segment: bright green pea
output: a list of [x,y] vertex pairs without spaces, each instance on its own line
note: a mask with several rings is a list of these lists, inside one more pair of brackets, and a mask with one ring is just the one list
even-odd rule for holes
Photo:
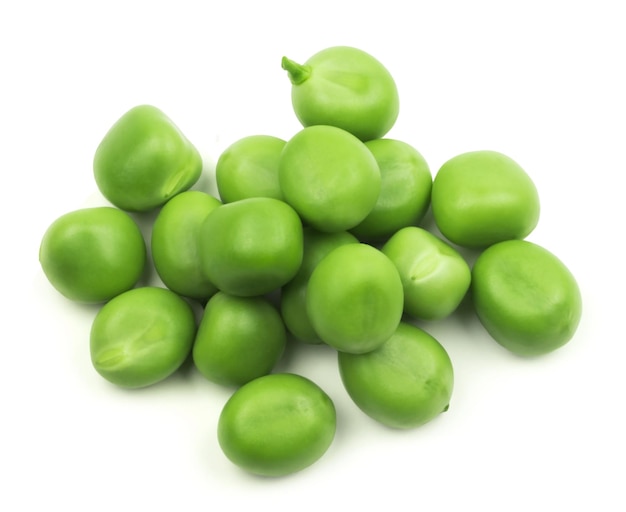
[[112,207],[95,207],[77,210],[63,215],[54,221],[45,232],[40,245],[39,260],[46,277],[55,289],[70,300],[89,303],[104,302],[134,287],[143,273],[146,261],[146,248],[142,234],[137,224],[127,213]]
[[270,373],[282,355],[286,344],[286,332],[284,324],[276,308],[264,297],[238,297],[219,292],[208,301],[198,329],[193,349],[193,359],[196,367],[209,381],[228,386],[240,386],[256,378]]
[[287,204],[277,199],[260,197],[246,199],[222,205],[213,210],[206,218],[201,226],[199,245],[202,268],[205,276],[221,290],[232,295],[245,296],[252,296],[265,294],[280,288],[296,275],[302,260],[303,246],[302,223],[296,212]]
[[369,416],[377,421],[390,427],[402,429],[414,428],[430,421],[448,409],[453,390],[454,378],[453,367],[449,356],[444,347],[433,337],[418,327],[405,323],[401,323],[390,339],[379,348],[366,354],[338,353],[338,359],[341,378],[347,392],[358,407]]
[[381,175],[381,191],[374,208],[361,223],[349,230],[361,240],[382,240],[392,235],[398,230],[406,226],[415,225],[421,222],[429,206],[432,184],[432,177],[429,167],[420,153],[407,143],[392,139],[377,139],[366,142],[366,146],[370,149],[379,166]]
[[294,473],[312,465],[324,455],[332,443],[336,429],[336,412],[332,400],[318,385],[302,376],[286,373],[262,376],[240,387],[225,404],[218,421],[218,441],[226,457],[236,465],[247,471],[258,475],[276,477]]
[[360,243],[343,245],[333,250],[320,261],[310,277],[306,295],[306,308],[310,321],[318,335],[324,342],[340,351],[355,353],[363,353],[373,350],[383,344],[395,331],[401,319],[403,310],[403,291],[401,279],[394,265],[383,253],[371,246]]
[[317,265],[323,258],[335,248],[348,243],[358,243],[357,238],[347,232],[325,233],[309,227],[303,229],[303,258],[301,266],[296,276],[283,287],[281,293],[281,311],[286,327],[299,340],[307,343],[318,344],[323,343],[312,326],[306,310],[306,292],[310,276]]
[[380,171],[376,160],[365,144],[345,130],[330,126],[311,126],[298,132],[286,143],[279,162],[279,180],[285,199],[298,213],[306,223],[321,231],[330,232],[344,231],[355,226],[363,220],[373,209],[380,192],[381,182]]
[[151,238],[151,253],[157,273],[165,285],[170,289],[179,294],[202,301],[205,301],[217,291],[216,286],[207,279],[202,271],[198,245],[201,227],[208,214],[221,205],[220,201],[208,194],[200,191],[186,191],[177,195],[168,201],[159,212],[154,222]]
[[414,317],[429,320],[436,320],[446,317],[456,310],[468,291],[471,280],[470,267],[461,255],[450,245],[424,229],[414,226],[410,226],[397,231],[382,248],[382,252],[394,263],[402,280],[404,291],[404,311]]
[[492,151],[476,151],[459,155],[447,161],[439,170],[434,179],[432,191],[432,210],[437,227],[446,238],[457,245],[470,248],[483,248],[501,241],[513,239],[522,239],[532,232],[538,222],[540,210],[540,203],[536,188],[530,177],[515,161],[503,154]]
[[223,151],[216,164],[215,172],[217,187],[222,201],[227,203],[252,197],[270,197],[282,200],[283,196],[279,183],[278,174],[278,164],[281,152],[286,142],[282,139],[267,135],[252,135],[236,141]]
[[375,58],[362,50],[345,46],[329,47],[315,54],[302,65],[283,56],[282,66],[288,73],[292,86],[292,104],[296,115],[304,127],[315,125],[327,125],[336,126],[350,132],[363,141],[379,138],[385,135],[395,123],[399,112],[399,95],[393,78],[387,69]]
[[199,179],[202,169],[202,160],[198,151],[166,115],[155,107],[148,105],[140,105],[126,112],[108,131],[96,150],[93,163],[94,176],[99,189],[106,199],[119,208],[130,211],[148,211],[164,204],[169,199],[178,193],[188,189]]
[[582,313],[582,298],[577,282],[567,267],[553,254],[544,248],[528,241],[512,240],[493,245],[479,255],[472,270],[472,291],[473,301],[478,317],[488,332],[498,343],[512,352],[524,356],[537,356],[553,351],[567,343],[575,335]]
[[92,325],[90,337],[91,360],[96,371],[107,380],[121,387],[136,388],[148,386],[163,380],[178,369],[190,353],[196,331],[195,315],[189,304],[173,292],[165,288],[143,287],[128,291],[116,297],[102,307],[96,316]]

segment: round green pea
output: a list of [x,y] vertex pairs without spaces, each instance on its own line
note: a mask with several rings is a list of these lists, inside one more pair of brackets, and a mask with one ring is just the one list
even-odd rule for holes
[[112,383],[125,388],[138,388],[148,386],[163,380],[176,371],[190,354],[196,331],[195,315],[189,304],[175,293],[165,288],[151,287],[143,287],[130,290],[116,297],[103,306],[96,316],[92,325],[90,336],[90,349],[93,366],[100,375]]
[[537,189],[528,174],[513,160],[507,156],[494,151],[476,151],[459,155],[445,162],[435,176],[432,191],[432,213],[437,226],[446,238],[457,245],[470,248],[480,249],[501,241],[513,239],[522,239],[532,232],[538,222],[540,211],[540,203]]
[[286,373],[281,373],[260,377],[237,389],[224,406],[218,421],[218,442],[226,457],[236,465],[247,471],[258,475],[276,477],[298,472],[318,461],[327,451],[333,441],[336,429],[336,412],[332,400],[317,384],[302,376]]
[[381,186],[380,171],[376,160],[365,144],[347,131],[331,126],[311,126],[296,133],[285,145],[279,163],[279,180],[285,199],[298,213],[306,223],[321,231],[329,232],[344,231],[357,225],[372,211],[379,195]]
[[265,297],[238,297],[219,292],[208,301],[197,332],[193,348],[193,360],[198,370],[210,381],[227,386],[240,386],[256,378],[270,373],[282,355],[286,344],[286,332],[284,324],[276,308]]
[[451,246],[426,230],[415,226],[409,226],[399,230],[382,246],[382,251],[395,265],[401,278],[404,290],[404,311],[413,317],[428,320],[436,320],[449,316],[459,305],[468,291],[471,280],[471,270],[464,258]]
[[448,409],[453,390],[454,380],[454,371],[449,355],[443,346],[432,336],[418,327],[402,322],[387,342],[374,351],[364,354],[338,353],[338,360],[341,379],[346,390],[356,405],[366,414],[375,420],[390,427],[401,429],[415,428],[429,422]]
[[201,226],[199,244],[202,269],[208,280],[216,285],[218,289],[227,293],[240,296],[252,296],[265,294],[280,288],[295,276],[301,264],[303,251],[303,240],[301,220],[295,211],[287,204],[277,199],[260,197],[245,199],[219,206],[208,215]]
[[430,204],[430,200],[432,184],[432,176],[428,165],[420,153],[407,143],[392,139],[377,139],[364,143],[374,156],[379,166],[381,175],[381,189],[380,194],[372,210],[361,223],[349,230],[361,240],[384,240],[403,227],[418,224],[423,218]]
[[403,310],[403,291],[401,279],[395,266],[382,252],[369,245],[360,243],[343,245],[334,249],[320,261],[310,277],[306,295],[306,310],[312,325],[319,336],[324,342],[340,351],[355,353],[364,353],[373,350],[383,344],[395,331],[401,319]]
[[96,149],[93,162],[93,170],[96,183],[103,196],[116,206],[127,211],[148,211],[164,204],[169,199],[179,193],[190,188],[199,178],[202,170],[202,158],[197,150],[179,129],[162,111],[150,105],[140,105],[126,112],[108,131]]
[[348,232],[340,232],[330,233],[320,232],[310,227],[306,227],[303,231],[303,259],[299,270],[295,277],[282,288],[280,297],[281,313],[287,328],[295,338],[306,343],[321,344],[322,342],[312,326],[306,310],[306,292],[310,276],[319,262],[335,248],[348,243],[358,243],[358,239]]
[[39,259],[43,271],[52,286],[68,299],[79,302],[93,303],[104,302],[134,287],[142,275],[146,262],[146,246],[141,232],[137,224],[127,213],[112,207],[95,207],[77,210],[63,215],[54,221],[47,229],[40,244]]
[[223,202],[227,203],[252,197],[270,197],[282,200],[283,196],[278,179],[278,164],[281,153],[286,141],[277,137],[266,135],[252,135],[236,141],[223,151],[216,163],[215,174],[218,191]]
[[303,126],[322,125],[336,126],[350,132],[364,141],[383,137],[394,125],[399,112],[399,95],[394,79],[388,70],[373,56],[359,49],[346,46],[337,46],[325,49],[315,54],[302,65],[283,56],[282,66],[287,72],[292,85],[292,103],[295,114]]
[[575,335],[582,313],[582,298],[576,279],[562,261],[545,248],[528,241],[510,240],[493,245],[480,254],[472,268],[472,295],[476,313],[489,334],[501,345],[512,352],[524,356],[537,356],[551,352],[567,343]]
[[167,287],[178,294],[202,301],[205,301],[217,291],[215,285],[207,279],[202,270],[198,244],[202,223],[210,213],[222,203],[207,193],[195,190],[182,192],[169,200],[162,208],[154,221],[151,238],[151,252],[156,271],[163,282]]

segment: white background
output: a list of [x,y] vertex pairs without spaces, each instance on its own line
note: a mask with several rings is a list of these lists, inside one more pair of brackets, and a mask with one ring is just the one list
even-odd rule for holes
[[[7,1],[0,8],[0,162],[2,177],[2,293],[0,461],[0,510],[245,510],[249,508],[281,510],[368,510],[481,511],[626,510],[623,484],[626,474],[624,289],[624,152],[626,141],[625,17],[619,1],[428,2],[370,1],[247,2]],[[332,396],[338,411],[338,434],[326,455],[310,468],[284,479],[262,479],[245,474],[223,457],[216,440],[216,420],[231,391],[206,382],[190,367],[152,389],[128,392],[116,388],[97,376],[89,361],[88,334],[97,307],[69,303],[49,286],[38,264],[38,245],[47,226],[61,214],[83,206],[105,204],[93,181],[91,162],[95,148],[112,123],[133,105],[150,102],[169,115],[203,154],[207,170],[198,187],[214,193],[211,171],[221,151],[240,137],[259,133],[288,138],[300,128],[290,105],[290,84],[279,62],[284,54],[299,62],[332,45],[352,45],[369,52],[384,63],[396,79],[402,100],[399,120],[388,136],[412,144],[427,160],[433,173],[449,158],[464,151],[489,148],[508,154],[524,167],[537,185],[542,203],[541,222],[529,238],[557,254],[578,278],[584,301],[584,314],[576,337],[558,352],[534,360],[518,359],[494,343],[467,309],[442,322],[422,325],[446,347],[455,365],[456,383],[450,410],[422,428],[399,433],[374,423],[351,403],[341,385],[333,352],[322,347],[295,347],[278,368],[310,376]],[[140,219],[148,235],[151,216]]]

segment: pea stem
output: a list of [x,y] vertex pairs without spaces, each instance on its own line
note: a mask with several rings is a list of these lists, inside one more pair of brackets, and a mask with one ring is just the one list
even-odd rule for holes
[[302,65],[295,62],[283,56],[281,64],[283,69],[287,71],[290,80],[292,84],[297,85],[301,84],[308,79],[311,73],[311,67],[306,65]]

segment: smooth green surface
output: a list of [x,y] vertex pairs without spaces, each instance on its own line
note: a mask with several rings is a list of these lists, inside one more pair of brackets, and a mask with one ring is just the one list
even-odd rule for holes
[[218,423],[218,441],[226,457],[246,471],[265,476],[281,476],[297,472],[309,466],[321,458],[331,445],[336,431],[336,412],[330,397],[317,385],[304,377],[293,374],[283,373],[261,377],[250,382],[235,391],[222,410]]
[[483,252],[476,261],[472,270],[472,296],[477,315],[491,336],[500,344],[512,352],[524,356],[536,356],[552,352],[570,341],[577,329],[582,313],[582,298],[576,279],[560,259],[545,248],[527,241],[513,240],[495,244]]
[[279,185],[278,172],[278,162],[286,141],[277,137],[266,135],[252,135],[238,140],[225,149],[220,155],[216,164],[215,172],[216,182],[220,197],[225,203],[252,197],[270,197],[283,200],[283,195]]
[[240,386],[256,378],[270,373],[282,355],[286,344],[286,332],[284,324],[276,308],[264,297],[238,297],[218,292],[207,303],[195,340],[193,350],[193,361],[198,370],[210,381],[227,386]]
[[364,354],[338,353],[338,360],[341,379],[350,397],[361,410],[377,421],[391,427],[403,429],[412,428],[425,424],[447,410],[452,394],[454,382],[453,366],[446,350],[436,339],[418,327],[405,323],[401,323],[392,337],[377,350]]
[[119,208],[129,211],[148,211],[162,205],[175,195],[190,188],[199,178],[202,170],[202,158],[197,150],[179,129],[162,111],[151,105],[140,105],[126,112],[107,132],[97,148],[94,156],[93,165],[94,176],[99,189],[106,199]]
[[374,156],[379,166],[381,175],[381,191],[373,209],[362,222],[350,230],[354,234],[361,240],[366,241],[384,240],[403,227],[420,224],[429,206],[432,186],[432,176],[427,163],[420,153],[407,143],[393,139],[376,139],[365,143]]
[[170,289],[179,294],[202,301],[205,301],[217,291],[215,285],[208,280],[202,271],[198,243],[202,224],[210,212],[221,205],[220,201],[208,194],[200,191],[185,191],[170,199],[159,212],[154,222],[151,237],[151,253],[156,270],[163,283]]
[[63,215],[54,221],[48,228],[42,238],[39,253],[39,260],[45,275],[54,288],[70,300],[91,303],[104,302],[135,286],[142,275],[146,262],[146,248],[142,234],[137,224],[127,213],[112,207],[96,207],[77,210]]
[[396,266],[402,281],[404,292],[404,311],[413,317],[428,320],[441,319],[451,314],[459,305],[468,291],[471,280],[471,270],[464,258],[451,246],[423,228],[412,226],[397,231],[382,247],[382,251]]
[[177,370],[190,353],[196,331],[196,323],[193,311],[188,303],[173,292],[165,288],[143,287],[131,290],[118,296],[103,306],[96,316],[92,325],[90,336],[90,350],[92,363],[97,372],[107,380],[121,387],[136,388],[148,386],[163,380]]
[[394,265],[382,252],[368,245],[360,243],[343,245],[331,251],[317,266],[310,277],[306,295],[306,309],[313,327],[323,341],[338,350],[353,353],[364,353],[375,349],[385,342],[395,331],[401,319],[403,308],[403,291],[401,279]]
[[279,182],[286,200],[298,213],[306,223],[321,231],[331,232],[344,231],[355,226],[365,218],[373,208],[379,195],[381,187],[380,171],[376,160],[365,144],[347,131],[331,126],[311,126],[298,132],[286,143],[279,162]]
[[513,239],[522,239],[532,232],[538,223],[540,211],[540,203],[537,189],[528,174],[513,160],[507,156],[494,151],[474,151],[456,156],[444,163],[434,178],[431,200],[433,215],[438,228],[447,239],[460,246],[480,249],[501,241]]
[[358,239],[348,232],[325,233],[309,227],[303,229],[303,258],[301,266],[295,277],[281,289],[281,313],[287,328],[298,340],[308,343],[317,344],[323,343],[313,327],[306,311],[306,292],[310,276],[317,265],[323,258],[335,248],[348,243],[358,243]]
[[281,287],[294,277],[300,267],[303,252],[302,229],[301,221],[297,214],[288,204],[273,198],[250,198],[219,206],[208,215],[201,227],[199,245],[203,271],[206,277],[221,290],[227,293],[240,296],[253,296],[268,293]]
[[301,65],[285,57],[282,60],[282,67],[287,71],[292,84],[292,104],[296,115],[303,126],[322,125],[337,126],[350,132],[364,141],[383,137],[395,123],[399,112],[399,98],[396,85],[390,72],[373,56],[359,49],[345,46],[337,46],[324,49],[314,55]]

